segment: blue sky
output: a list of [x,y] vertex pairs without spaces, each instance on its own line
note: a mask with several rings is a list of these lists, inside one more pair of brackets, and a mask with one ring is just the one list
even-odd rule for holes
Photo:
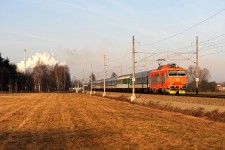
[[[156,60],[162,58],[167,58],[165,63],[174,62],[186,68],[190,65],[194,65],[194,50],[195,36],[199,35],[199,43],[225,33],[225,11],[224,11],[194,28],[175,37],[152,45],[147,45],[155,42],[180,32],[190,27],[225,8],[225,0],[116,0],[14,0],[0,0],[0,51],[4,57],[8,57],[12,62],[19,63],[23,58],[23,49],[27,48],[27,58],[31,57],[36,53],[52,52],[58,61],[67,63],[70,68],[72,76],[81,77],[83,66],[85,69],[85,73],[89,75],[90,65],[92,62],[94,71],[100,77],[102,76],[103,66],[103,55],[106,54],[107,58],[107,67],[109,76],[113,70],[119,74],[121,63],[124,73],[129,73],[131,70],[131,47],[132,35],[135,35],[137,55],[136,53],[137,67],[137,72],[146,69],[152,69],[156,67],[158,63]],[[225,36],[220,37],[198,46],[203,49],[199,51],[200,55],[199,64],[202,68],[207,67],[210,71],[212,76],[211,80],[221,81],[225,81],[225,71],[219,67],[214,67],[225,63],[225,51],[224,43],[225,41]],[[192,46],[188,49],[180,49],[178,48]],[[210,46],[213,42],[217,47]],[[146,56],[146,61],[142,61],[145,58]]]

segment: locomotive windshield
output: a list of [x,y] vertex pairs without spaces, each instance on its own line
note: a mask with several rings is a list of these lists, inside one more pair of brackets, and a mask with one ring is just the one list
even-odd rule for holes
[[168,72],[169,76],[177,76],[177,71],[170,71]]
[[186,75],[185,71],[169,71],[168,74],[170,76],[186,76]]
[[185,71],[178,71],[178,76],[186,76],[186,75]]

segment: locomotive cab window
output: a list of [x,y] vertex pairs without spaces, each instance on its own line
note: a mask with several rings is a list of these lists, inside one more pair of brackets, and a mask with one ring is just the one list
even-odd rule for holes
[[168,74],[170,76],[186,76],[186,75],[185,71],[169,71]]
[[178,71],[178,76],[186,76],[186,75],[185,71]]
[[169,71],[168,74],[170,76],[177,76],[177,71]]

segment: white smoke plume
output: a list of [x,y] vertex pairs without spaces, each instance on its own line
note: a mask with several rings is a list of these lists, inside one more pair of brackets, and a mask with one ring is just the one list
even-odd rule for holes
[[[45,52],[43,53],[37,53],[32,56],[32,57],[27,59],[26,63],[26,67],[29,71],[29,69],[33,69],[36,65],[38,61],[39,61],[46,65],[52,66],[56,64],[57,63],[59,62],[54,58],[53,53],[51,54]],[[24,66],[24,64],[25,66],[24,61],[19,62],[21,63],[17,63],[17,67],[18,71],[19,71],[23,72],[25,68]]]

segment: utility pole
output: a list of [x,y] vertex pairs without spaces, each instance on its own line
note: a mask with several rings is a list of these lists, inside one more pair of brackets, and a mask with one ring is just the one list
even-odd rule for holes
[[[25,78],[26,76],[26,49],[24,49],[24,72]],[[24,88],[26,91],[26,84],[25,82]],[[27,79],[27,78],[24,79],[28,80]]]
[[101,79],[100,78],[100,74],[99,76],[100,73],[98,71],[98,75],[97,80]]
[[134,57],[135,53],[135,43],[134,36],[133,34],[132,47],[132,92],[131,101],[134,101],[136,99],[135,92],[135,55]]
[[122,63],[121,65],[121,77],[122,75]]
[[106,71],[105,66],[106,68],[105,59],[106,59],[104,54],[104,88],[103,97],[106,96],[105,87],[106,87],[105,83],[106,84],[105,82],[106,78]]
[[198,86],[199,82],[199,75],[198,62],[198,36],[196,36],[196,95],[198,95],[198,90],[199,84]]
[[26,49],[24,49],[24,74],[26,74]]
[[66,85],[65,81],[66,83],[65,74],[65,65],[63,70],[64,72],[64,77],[63,75],[64,79],[64,92],[66,89]]
[[92,63],[91,65],[91,81],[90,85],[91,83],[91,88],[90,95],[92,95]]
[[83,94],[84,92],[84,67],[83,69]]
[[74,78],[74,88],[76,88],[76,84],[75,75]]
[[146,53],[145,55],[145,72],[146,70]]
[[79,82],[81,81],[77,80],[78,84],[78,90],[80,87]]
[[15,91],[17,94],[17,85],[18,77],[17,75],[15,87]]

